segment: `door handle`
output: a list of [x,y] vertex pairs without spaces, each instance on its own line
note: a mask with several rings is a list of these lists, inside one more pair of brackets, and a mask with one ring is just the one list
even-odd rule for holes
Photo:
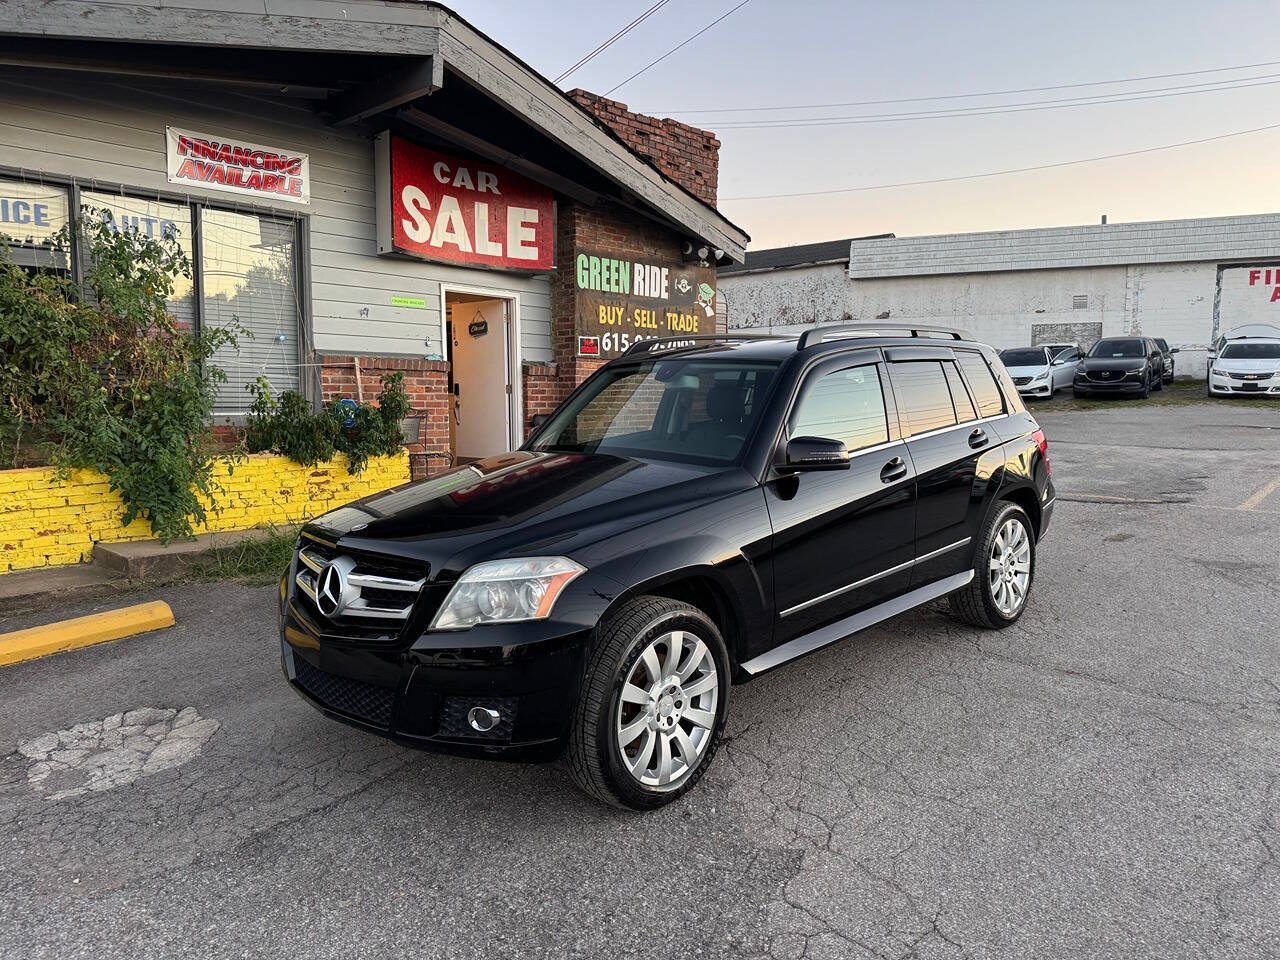
[[971,448],[979,448],[987,444],[987,436],[983,430],[979,428],[972,431],[969,437],[968,443]]
[[895,456],[883,466],[880,474],[881,482],[890,483],[900,479],[906,475],[908,469],[904,460],[900,457]]

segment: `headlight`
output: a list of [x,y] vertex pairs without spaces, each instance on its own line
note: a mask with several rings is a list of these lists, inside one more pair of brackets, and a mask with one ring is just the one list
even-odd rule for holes
[[1045,370],[1040,373],[1033,378],[1033,382],[1039,381],[1047,379],[1049,371]]
[[457,581],[431,624],[431,629],[458,629],[481,623],[513,622],[547,618],[559,595],[570,582],[586,570],[583,566],[565,557],[536,557],[483,562],[470,567]]
[[1229,377],[1229,374],[1225,371],[1215,367],[1212,369],[1212,373],[1216,376],[1227,378]]

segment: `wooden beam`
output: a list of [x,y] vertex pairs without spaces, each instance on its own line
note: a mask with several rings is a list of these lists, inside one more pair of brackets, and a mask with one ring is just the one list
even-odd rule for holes
[[350,125],[429,95],[440,89],[443,83],[443,63],[439,55],[428,55],[393,72],[387,76],[330,97],[325,111],[331,116],[331,125],[337,127]]
[[414,107],[399,111],[396,118],[402,122],[508,168],[565,195],[582,202],[592,204],[601,198],[600,194],[546,168]]
[[6,52],[0,54],[0,65],[33,69],[97,74],[102,76],[133,77],[179,80],[215,84],[269,93],[285,97],[301,99],[324,99],[331,96],[335,87],[311,85],[280,79],[236,76],[226,71],[214,71],[175,65],[167,66],[159,64],[149,65],[83,58],[29,56]]

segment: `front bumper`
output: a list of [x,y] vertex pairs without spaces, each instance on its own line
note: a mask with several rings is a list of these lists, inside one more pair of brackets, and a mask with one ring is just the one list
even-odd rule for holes
[[1144,385],[1143,380],[1116,380],[1112,382],[1076,379],[1073,383],[1073,391],[1080,394],[1107,394],[1111,395],[1138,394],[1142,392]]
[[1209,391],[1215,395],[1250,396],[1275,396],[1280,395],[1280,376],[1272,376],[1267,379],[1257,380],[1241,380],[1233,377],[1216,374],[1211,372],[1209,376]]
[[[295,597],[281,598],[281,649],[283,671],[293,690],[330,718],[416,748],[475,757],[533,761],[554,759],[563,749],[597,615],[587,604],[566,603],[567,595],[557,603],[556,619],[474,627],[468,630],[423,632],[410,642],[393,647],[375,647],[357,642],[340,642],[323,637],[304,601]],[[490,731],[475,731],[466,720],[473,706],[498,712],[499,720]]]
[[1046,398],[1052,396],[1052,391],[1048,381],[1040,381],[1021,385],[1016,385],[1016,389],[1020,396],[1036,398]]

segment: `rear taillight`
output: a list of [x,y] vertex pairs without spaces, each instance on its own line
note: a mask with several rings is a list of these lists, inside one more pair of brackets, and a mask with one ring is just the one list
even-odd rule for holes
[[1041,453],[1045,466],[1046,474],[1050,473],[1050,464],[1047,455],[1047,449],[1048,443],[1046,435],[1042,429],[1038,429],[1032,433],[1032,439],[1037,445]]

